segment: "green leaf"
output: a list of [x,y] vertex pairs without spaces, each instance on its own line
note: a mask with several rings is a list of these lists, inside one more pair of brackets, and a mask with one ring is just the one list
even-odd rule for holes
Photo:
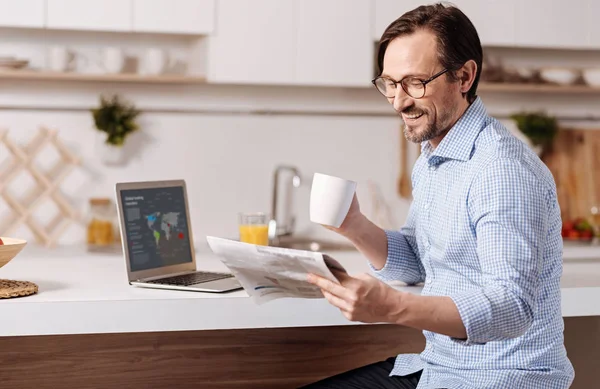
[[556,118],[548,115],[544,112],[520,112],[510,116],[516,123],[519,130],[529,138],[534,145],[540,145],[547,147],[551,145],[558,130],[558,126]]
[[94,124],[97,130],[107,134],[106,143],[115,146],[122,146],[125,142],[128,136],[135,131],[139,130],[139,126],[135,120],[139,115],[140,111],[136,109],[134,105],[123,101],[118,95],[113,95],[112,97],[100,96],[100,102],[99,107],[90,110],[93,118]]

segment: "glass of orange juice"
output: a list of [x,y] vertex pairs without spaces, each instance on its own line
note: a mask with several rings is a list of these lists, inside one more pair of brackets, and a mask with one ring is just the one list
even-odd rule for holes
[[267,214],[259,212],[253,213],[239,213],[239,233],[241,242],[259,245],[268,246],[269,242],[268,231],[268,218]]

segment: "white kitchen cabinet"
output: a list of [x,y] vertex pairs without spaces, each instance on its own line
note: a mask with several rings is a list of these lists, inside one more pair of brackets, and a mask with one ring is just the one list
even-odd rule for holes
[[600,49],[600,24],[598,20],[600,16],[600,2],[596,1],[590,0],[588,7],[587,16],[587,23],[589,31],[589,43],[591,48],[598,50]]
[[385,30],[392,22],[406,12],[426,3],[418,0],[375,0],[375,6],[374,15],[375,21],[374,25],[373,38],[377,42]]
[[0,0],[0,27],[15,27],[38,28],[43,28],[45,23],[45,0]]
[[294,0],[220,0],[217,4],[217,18],[215,30],[210,39],[208,80],[212,82],[251,84],[294,84],[296,52],[296,32],[294,26]]
[[295,82],[302,85],[353,86],[368,86],[373,76],[373,43],[371,37],[371,25],[370,21],[371,4],[370,0],[354,0],[350,3],[346,0],[295,0],[295,22],[297,34],[296,53],[296,75]]
[[213,32],[215,13],[215,0],[133,0],[133,31],[140,32],[165,33],[198,34],[207,34]]
[[[455,0],[451,2],[461,9],[474,25],[478,32],[482,45],[486,46],[513,46],[516,41],[515,23],[516,5],[517,0]],[[375,0],[375,22],[374,39],[379,40],[384,31],[391,23],[405,13],[421,5],[430,3],[417,0]]]
[[54,29],[87,30],[110,31],[131,31],[132,27],[132,0],[47,0],[47,27]]
[[480,40],[483,46],[501,46],[510,47],[516,45],[516,6],[517,0],[455,0],[453,3],[462,10],[474,25],[479,35]]
[[[517,2],[516,13],[516,45],[524,47],[557,48],[581,48],[585,49],[591,47],[589,38],[590,28],[586,12],[590,3],[597,0],[528,0]],[[597,23],[597,19],[592,22]]]

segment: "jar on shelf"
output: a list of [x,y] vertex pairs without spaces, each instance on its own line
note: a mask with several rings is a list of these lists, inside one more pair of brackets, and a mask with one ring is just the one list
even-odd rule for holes
[[87,240],[88,248],[92,250],[112,247],[117,244],[118,234],[116,234],[117,222],[117,218],[114,205],[109,198],[92,198],[90,201],[90,214],[87,227]]

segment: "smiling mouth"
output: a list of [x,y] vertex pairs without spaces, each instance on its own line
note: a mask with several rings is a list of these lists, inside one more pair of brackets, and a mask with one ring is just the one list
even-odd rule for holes
[[418,119],[424,115],[424,112],[420,112],[422,113],[408,115],[406,114],[403,115],[405,119],[414,120]]

